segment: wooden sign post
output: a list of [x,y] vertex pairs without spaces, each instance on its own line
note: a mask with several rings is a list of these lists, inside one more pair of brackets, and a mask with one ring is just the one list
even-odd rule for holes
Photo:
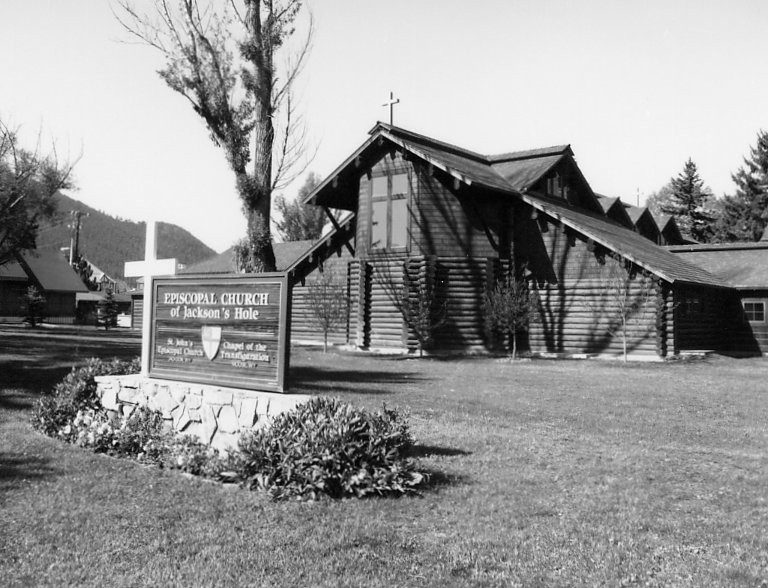
[[144,261],[125,262],[124,277],[143,277],[143,286],[144,306],[142,328],[141,375],[145,377],[149,376],[150,354],[151,326],[152,292],[152,276],[171,276],[176,274],[176,258],[162,259],[157,259],[157,224],[155,220],[147,220],[146,225],[145,257]]

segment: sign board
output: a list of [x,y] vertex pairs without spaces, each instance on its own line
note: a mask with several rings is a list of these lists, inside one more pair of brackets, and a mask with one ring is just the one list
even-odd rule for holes
[[289,340],[288,283],[286,273],[252,275],[158,278],[152,279],[151,335],[149,369],[150,377],[267,391],[285,392],[285,378]]

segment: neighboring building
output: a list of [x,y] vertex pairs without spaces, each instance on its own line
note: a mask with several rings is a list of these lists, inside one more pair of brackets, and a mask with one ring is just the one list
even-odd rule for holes
[[680,258],[707,270],[737,290],[742,306],[725,310],[728,327],[724,334],[727,350],[740,354],[768,354],[768,241],[764,236],[760,242],[752,243],[704,244],[673,246],[667,248]]
[[46,299],[45,322],[51,323],[68,324],[75,322],[76,312],[76,293],[88,291],[77,274],[58,252],[44,251],[27,251],[17,257],[16,261],[0,267],[0,321],[11,322],[21,322],[24,316],[23,297],[28,287],[34,284]]

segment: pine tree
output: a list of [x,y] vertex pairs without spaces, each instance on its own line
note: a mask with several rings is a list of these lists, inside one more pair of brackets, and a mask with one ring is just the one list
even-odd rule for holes
[[758,132],[756,147],[750,147],[750,156],[744,158],[744,166],[731,176],[738,189],[734,195],[725,197],[722,217],[718,225],[718,237],[725,241],[759,241],[768,222],[768,132],[762,130]]
[[713,226],[715,219],[713,212],[708,205],[708,201],[712,199],[713,195],[699,176],[696,164],[689,158],[682,171],[676,178],[672,178],[669,185],[671,189],[667,200],[660,203],[661,212],[674,216],[678,226],[683,233],[696,241],[705,242],[709,241],[714,231]]

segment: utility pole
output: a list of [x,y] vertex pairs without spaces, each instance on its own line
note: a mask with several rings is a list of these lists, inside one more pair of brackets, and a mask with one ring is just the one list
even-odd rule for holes
[[80,211],[71,210],[70,212],[74,219],[74,220],[70,227],[73,231],[70,244],[70,255],[69,260],[71,266],[79,254],[79,236],[81,225],[81,217],[85,216],[85,217],[89,216],[89,213],[84,213]]

